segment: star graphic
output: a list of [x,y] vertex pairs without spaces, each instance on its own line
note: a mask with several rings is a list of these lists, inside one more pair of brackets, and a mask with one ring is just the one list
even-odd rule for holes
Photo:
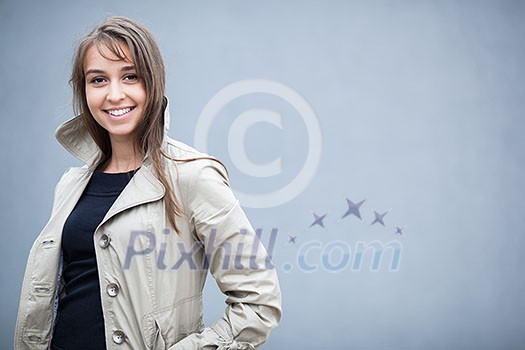
[[406,225],[401,227],[394,225],[395,229],[396,227],[396,232],[393,234],[403,235],[403,231],[406,227]]
[[294,245],[296,244],[296,240],[299,235],[300,234],[293,235],[289,233],[288,232],[289,239],[287,243],[285,244],[289,244],[293,243]]
[[314,222],[309,226],[311,227],[317,225],[318,225],[324,228],[324,225],[323,220],[326,216],[328,214],[320,215],[322,216],[315,214],[317,213],[312,212],[312,213],[314,217]]
[[366,200],[367,199],[364,199],[357,203],[357,204],[351,201],[350,199],[346,198],[346,203],[347,201],[348,208],[344,215],[340,218],[342,219],[348,216],[353,214],[361,220],[361,215],[359,210],[361,206]]
[[384,226],[385,226],[383,219],[384,217],[389,211],[387,211],[383,213],[378,213],[377,211],[373,210],[375,217],[373,221],[370,225],[371,226],[375,224],[375,223],[379,223]]

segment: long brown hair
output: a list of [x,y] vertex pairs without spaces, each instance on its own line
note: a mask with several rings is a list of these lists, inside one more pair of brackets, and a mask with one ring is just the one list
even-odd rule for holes
[[[108,132],[97,123],[91,114],[87,104],[84,68],[86,52],[95,44],[102,54],[101,47],[105,47],[119,59],[131,61],[135,66],[138,75],[145,87],[147,99],[144,110],[144,115],[135,131],[136,142],[141,152],[149,155],[157,177],[165,188],[165,209],[169,222],[176,232],[180,232],[174,218],[183,213],[176,199],[175,194],[164,170],[162,159],[163,154],[161,147],[164,134],[164,111],[166,107],[165,94],[165,70],[163,60],[159,49],[151,33],[142,25],[128,18],[119,16],[114,16],[108,18],[82,39],[79,43],[73,61],[73,67],[70,82],[73,89],[73,107],[76,113],[83,115],[83,120],[91,135],[101,151],[101,156],[97,165],[104,165],[110,160],[112,151]],[[132,57],[126,57],[121,45],[126,45]]]

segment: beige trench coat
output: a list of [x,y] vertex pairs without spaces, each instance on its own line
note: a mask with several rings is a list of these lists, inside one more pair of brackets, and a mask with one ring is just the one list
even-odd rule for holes
[[[176,196],[184,212],[183,217],[177,217],[180,235],[171,229],[164,210],[164,188],[155,176],[148,156],[110,209],[93,235],[98,267],[107,349],[159,349],[180,350],[209,349],[255,349],[264,342],[281,317],[281,295],[276,273],[264,248],[230,189],[227,174],[219,162],[207,159],[184,162],[165,161]],[[61,236],[63,224],[79,199],[93,172],[99,151],[78,116],[60,125],[55,136],[67,150],[87,165],[69,169],[56,186],[52,215],[31,249],[23,282],[14,342],[14,349],[49,349],[61,289]],[[223,317],[210,327],[204,327],[202,317],[202,292],[208,269],[225,295],[227,306]],[[184,159],[206,156],[165,135],[165,149],[173,158]],[[165,112],[165,130],[169,126],[169,117]]]

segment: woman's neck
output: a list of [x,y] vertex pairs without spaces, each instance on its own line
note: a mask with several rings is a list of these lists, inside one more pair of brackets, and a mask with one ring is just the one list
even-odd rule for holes
[[123,142],[111,138],[111,148],[112,146],[111,156],[107,163],[103,167],[102,171],[109,173],[115,173],[128,172],[132,170],[135,170],[141,166],[144,155],[139,151],[139,147],[135,144],[129,141]]

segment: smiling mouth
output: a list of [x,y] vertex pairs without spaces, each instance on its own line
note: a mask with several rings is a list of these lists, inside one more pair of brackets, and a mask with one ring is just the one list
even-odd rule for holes
[[108,110],[104,110],[104,111],[112,116],[117,117],[123,116],[133,110],[136,107],[126,107],[128,108],[114,109]]

